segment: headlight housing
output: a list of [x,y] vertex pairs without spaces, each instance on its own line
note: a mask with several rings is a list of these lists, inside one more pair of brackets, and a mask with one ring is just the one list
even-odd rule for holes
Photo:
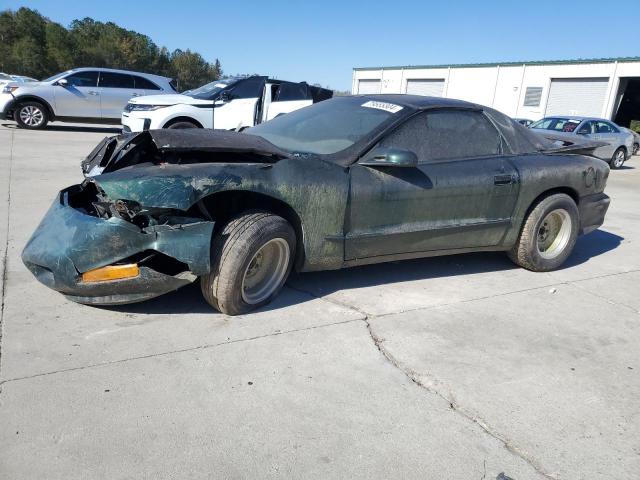
[[20,85],[15,85],[7,84],[9,85],[5,85],[2,90],[2,93],[11,93],[20,87],[18,86]]
[[162,108],[168,107],[170,105],[158,105],[146,104],[128,103],[125,108],[125,111],[129,112],[134,111],[153,111]]

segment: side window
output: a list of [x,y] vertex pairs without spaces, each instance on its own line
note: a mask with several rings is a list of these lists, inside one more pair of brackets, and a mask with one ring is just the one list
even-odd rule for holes
[[588,121],[583,123],[583,124],[577,132],[579,134],[589,134],[593,133],[592,129],[593,123],[594,122]]
[[481,112],[448,110],[442,110],[422,113],[412,118],[381,141],[379,146],[396,147],[411,150],[417,154],[420,162],[494,155],[500,154],[501,138],[497,130]]
[[264,83],[264,77],[250,77],[241,81],[229,90],[229,98],[233,100],[234,99],[257,98],[261,96]]
[[280,86],[273,101],[292,101],[305,100],[309,98],[307,91],[307,85],[302,83],[295,83],[284,82]]
[[616,128],[611,124],[607,122],[601,121],[600,121],[596,123],[597,129],[597,133],[619,133],[619,130]]
[[100,79],[99,86],[105,88],[134,88],[134,81],[132,76],[125,74],[110,72],[100,72]]
[[152,90],[160,90],[160,87],[159,87],[154,83],[149,80],[145,79],[147,78],[137,76],[133,76],[135,83],[135,88],[137,89]]
[[67,85],[71,86],[80,87],[96,87],[98,83],[98,71],[85,71],[83,72],[77,72],[64,78],[68,81]]

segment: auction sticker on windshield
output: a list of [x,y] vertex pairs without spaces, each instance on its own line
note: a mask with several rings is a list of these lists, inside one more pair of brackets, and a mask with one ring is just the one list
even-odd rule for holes
[[385,102],[373,101],[368,101],[361,105],[362,107],[373,108],[383,110],[392,113],[396,113],[400,111],[404,107],[394,104]]

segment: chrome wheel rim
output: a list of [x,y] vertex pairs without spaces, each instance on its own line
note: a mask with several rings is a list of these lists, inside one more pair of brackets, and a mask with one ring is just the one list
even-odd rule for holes
[[242,297],[245,302],[249,304],[257,304],[267,299],[278,289],[286,274],[289,262],[290,254],[290,250],[288,242],[282,238],[276,238],[267,242],[255,253],[244,272],[242,283]]
[[537,233],[537,246],[539,254],[546,259],[552,259],[557,257],[564,251],[570,240],[572,229],[571,218],[568,212],[562,209],[556,209],[547,214],[541,223]]
[[44,115],[42,111],[38,107],[32,106],[26,106],[20,110],[20,118],[23,123],[29,126],[35,127],[41,125],[44,119]]
[[614,166],[619,167],[624,163],[625,157],[624,152],[621,150],[617,152],[614,159]]

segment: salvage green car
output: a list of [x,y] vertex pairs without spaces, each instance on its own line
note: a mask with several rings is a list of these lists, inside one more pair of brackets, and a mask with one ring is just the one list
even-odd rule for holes
[[83,162],[84,182],[62,190],[23,251],[22,260],[39,281],[80,304],[109,305],[142,301],[171,291],[199,279],[204,298],[216,309],[228,315],[242,314],[268,303],[279,293],[291,270],[308,272],[405,259],[479,251],[505,251],[516,264],[533,271],[547,271],[560,267],[572,252],[578,236],[601,226],[610,201],[604,190],[610,170],[606,163],[589,155],[600,143],[588,142],[559,144],[546,140],[493,109],[449,99],[405,95],[363,95],[330,99],[240,132],[196,129],[149,131],[105,138]]

